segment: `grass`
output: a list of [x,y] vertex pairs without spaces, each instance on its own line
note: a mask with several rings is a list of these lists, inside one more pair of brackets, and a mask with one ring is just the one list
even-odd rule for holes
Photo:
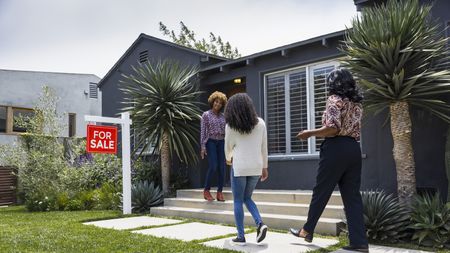
[[16,207],[0,208],[0,252],[235,252],[228,250],[207,247],[193,242],[184,242],[177,240],[163,239],[145,235],[131,233],[128,231],[121,231],[106,229],[83,225],[82,222],[88,221],[124,217],[117,211],[85,211],[63,212],[28,212],[21,205]]

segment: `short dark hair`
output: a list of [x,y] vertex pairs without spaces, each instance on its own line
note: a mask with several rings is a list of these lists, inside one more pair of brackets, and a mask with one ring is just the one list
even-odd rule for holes
[[254,128],[258,123],[258,117],[255,108],[251,99],[247,94],[243,93],[239,93],[234,95],[229,99],[225,109],[225,119],[230,128],[235,130],[243,134],[249,134]]
[[337,95],[343,98],[347,98],[353,102],[361,103],[363,99],[363,96],[352,75],[347,69],[341,68],[333,71],[327,76],[326,81],[327,85],[329,89],[329,95]]

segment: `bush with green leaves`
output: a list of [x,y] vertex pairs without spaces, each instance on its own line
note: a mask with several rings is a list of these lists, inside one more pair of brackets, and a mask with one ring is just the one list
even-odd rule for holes
[[411,223],[410,228],[415,231],[411,239],[415,241],[420,245],[441,248],[450,248],[450,203],[445,204],[440,198],[440,194],[429,195],[431,194],[424,194],[423,196],[417,195],[414,197],[412,205]]
[[155,186],[154,182],[149,183],[149,181],[140,181],[134,183],[132,187],[132,208],[133,212],[143,213],[149,211],[151,207],[159,205],[163,203],[163,194],[159,186]]
[[408,235],[407,229],[409,224],[410,218],[409,211],[403,204],[398,201],[398,199],[391,194],[387,194],[383,191],[366,191],[361,193],[363,205],[364,220],[369,240],[380,241],[396,242],[404,238]]
[[[18,141],[11,145],[0,145],[0,165],[17,167],[18,185],[18,195],[29,211],[71,210],[90,209],[96,206],[107,209],[116,209],[120,202],[121,182],[121,160],[114,156],[101,154],[95,155],[85,154],[85,140],[79,139],[67,139],[59,137],[63,129],[61,122],[61,117],[56,110],[57,99],[52,89],[44,86],[42,95],[34,109],[34,115],[26,118],[19,117],[18,124],[28,131],[18,136]],[[92,191],[96,191],[97,198],[93,197]]]
[[147,180],[153,182],[157,185],[161,186],[161,170],[160,166],[159,161],[150,159],[147,159],[140,157],[136,159],[135,160],[132,165],[132,181],[134,182],[145,181]]

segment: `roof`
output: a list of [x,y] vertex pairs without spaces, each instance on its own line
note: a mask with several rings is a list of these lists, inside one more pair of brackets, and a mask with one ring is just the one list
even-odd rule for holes
[[0,69],[0,71],[9,72],[26,72],[40,74],[49,74],[66,75],[76,75],[89,76],[93,76],[97,78],[97,79],[101,79],[99,77],[94,74],[84,73],[76,73],[58,72],[43,71],[29,70],[20,70],[4,69]]
[[330,38],[334,38],[342,36],[345,34],[345,30],[339,31],[323,35],[305,40],[278,47],[253,54],[236,59],[208,66],[201,69],[200,72],[202,72],[238,63],[245,62],[248,60],[252,60],[257,58],[271,54],[280,52],[302,46],[318,42],[323,42]]
[[197,54],[202,56],[206,56],[220,60],[226,61],[230,59],[223,57],[207,53],[194,49],[190,48],[171,42],[161,39],[142,33],[138,36],[138,37],[133,43],[126,51],[121,57],[107,73],[100,81],[98,86],[101,87],[106,80],[110,77],[123,61],[127,58],[129,54],[131,54],[136,46],[140,41],[145,39],[155,41],[163,44],[169,46],[177,48]]

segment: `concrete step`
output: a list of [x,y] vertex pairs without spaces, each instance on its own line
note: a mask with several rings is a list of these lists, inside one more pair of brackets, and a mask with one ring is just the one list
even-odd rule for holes
[[[155,207],[150,210],[151,214],[163,216],[193,218],[208,221],[229,224],[234,224],[234,215],[233,211],[223,210],[189,208],[183,207],[163,206],[165,207]],[[261,213],[262,220],[271,228],[286,230],[291,227],[298,228],[302,227],[306,220],[305,216],[286,215]],[[321,218],[317,224],[315,232],[320,234],[329,235],[338,235],[343,222],[339,219],[325,218]],[[245,217],[244,221],[246,225],[254,226],[255,224],[249,212],[245,212]]]
[[[309,204],[311,200],[312,195],[312,191],[302,190],[256,190],[253,192],[252,199],[256,202],[269,202],[288,203]],[[177,197],[182,198],[190,198],[203,199],[203,189],[184,189],[182,190],[177,190]],[[341,197],[339,192],[334,192],[330,198],[328,205],[343,205]],[[223,190],[223,192],[225,199],[232,199],[232,195],[231,190],[228,188]],[[211,189],[211,193],[215,198],[216,191]]]
[[[164,201],[164,206],[169,207],[180,207],[201,209],[210,210],[220,210],[233,211],[233,200],[226,200],[225,202],[213,201],[210,202],[203,199],[194,198],[165,198]],[[270,202],[263,202],[259,201],[254,203],[256,203],[260,212],[262,213],[271,214],[294,215],[307,216],[309,208],[309,204],[286,203]],[[341,219],[345,218],[343,206],[335,205],[328,205],[324,211],[321,217],[330,218]]]

